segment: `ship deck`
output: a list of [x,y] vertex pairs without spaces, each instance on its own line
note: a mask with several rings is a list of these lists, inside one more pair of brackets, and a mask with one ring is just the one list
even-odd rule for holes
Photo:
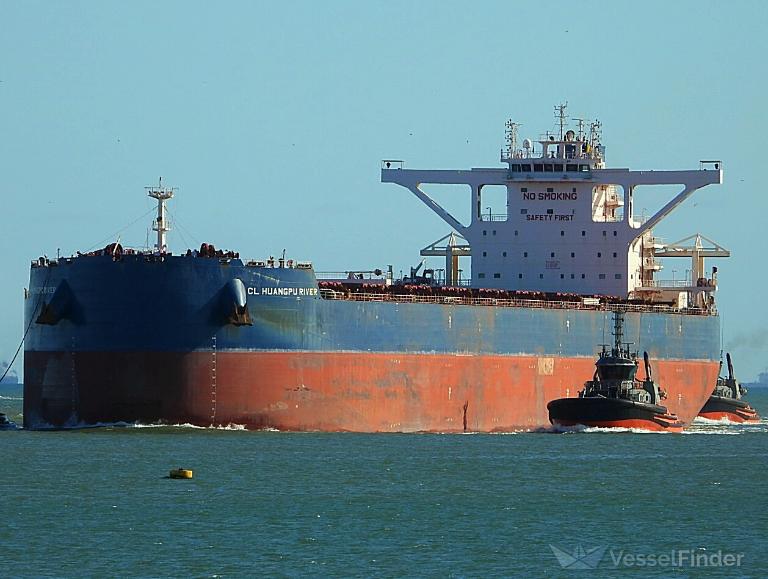
[[457,295],[442,292],[429,294],[411,293],[402,293],[395,291],[356,291],[356,288],[336,289],[325,287],[321,283],[320,294],[323,299],[366,302],[425,303],[431,304],[544,309],[635,312],[646,313],[668,313],[686,315],[713,316],[718,314],[714,308],[708,309],[692,307],[680,308],[664,304],[642,304],[593,298],[571,299],[532,299],[516,297],[486,297],[471,295]]

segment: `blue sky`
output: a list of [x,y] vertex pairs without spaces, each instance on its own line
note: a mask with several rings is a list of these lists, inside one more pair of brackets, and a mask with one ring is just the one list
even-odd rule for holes
[[[428,2],[15,2],[0,0],[0,196],[2,200],[0,312],[0,359],[11,359],[22,333],[22,298],[31,258],[104,246],[119,230],[124,245],[144,245],[151,215],[123,229],[152,207],[142,188],[160,177],[180,189],[170,208],[177,225],[169,240],[175,251],[207,241],[255,258],[277,253],[313,261],[317,270],[369,269],[392,263],[398,271],[419,262],[418,249],[448,233],[447,226],[404,189],[379,183],[379,160],[399,157],[415,168],[497,167],[506,118],[522,122],[521,136],[535,137],[554,126],[553,105],[568,100],[570,116],[601,119],[609,165],[642,169],[694,169],[701,159],[723,159],[725,184],[702,189],[655,230],[670,242],[699,231],[732,251],[734,257],[709,263],[720,268],[719,306],[723,316],[725,347],[732,352],[739,377],[749,380],[768,367],[768,331],[761,291],[768,281],[763,246],[767,211],[763,143],[768,127],[765,102],[768,11],[765,2]],[[664,203],[657,193],[646,200],[649,213]],[[465,196],[445,203],[452,208],[468,208]]]

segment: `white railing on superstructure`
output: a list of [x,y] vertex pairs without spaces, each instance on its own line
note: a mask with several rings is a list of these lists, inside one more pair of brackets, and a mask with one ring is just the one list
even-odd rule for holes
[[667,288],[681,288],[692,287],[692,284],[690,280],[682,279],[677,280],[646,280],[642,282],[642,287]]
[[508,214],[505,213],[493,214],[486,213],[479,216],[481,221],[487,221],[500,222],[508,220]]

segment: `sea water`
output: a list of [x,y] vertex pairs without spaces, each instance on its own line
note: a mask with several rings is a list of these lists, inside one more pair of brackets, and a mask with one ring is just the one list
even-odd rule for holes
[[[65,431],[0,431],[0,577],[110,577],[373,576],[518,577],[619,576],[697,577],[702,575],[768,577],[768,489],[768,420],[754,426],[699,422],[683,435],[586,429],[580,432],[485,435],[279,433],[181,426],[125,425]],[[2,395],[0,410],[20,421],[21,395]],[[752,390],[748,401],[768,415],[768,391]],[[193,480],[167,479],[170,468],[193,468]]]

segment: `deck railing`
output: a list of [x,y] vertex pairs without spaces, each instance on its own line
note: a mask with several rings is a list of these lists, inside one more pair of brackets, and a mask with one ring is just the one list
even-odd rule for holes
[[708,310],[694,307],[682,308],[666,305],[635,304],[623,303],[593,303],[581,301],[568,301],[471,297],[440,295],[426,295],[350,292],[344,292],[322,287],[320,293],[322,299],[369,302],[422,303],[433,304],[529,308],[575,310],[612,311],[651,313],[675,313],[691,315],[715,315],[716,311],[714,307]]
[[508,214],[504,213],[494,213],[490,214],[486,213],[484,214],[480,214],[480,221],[508,221]]

